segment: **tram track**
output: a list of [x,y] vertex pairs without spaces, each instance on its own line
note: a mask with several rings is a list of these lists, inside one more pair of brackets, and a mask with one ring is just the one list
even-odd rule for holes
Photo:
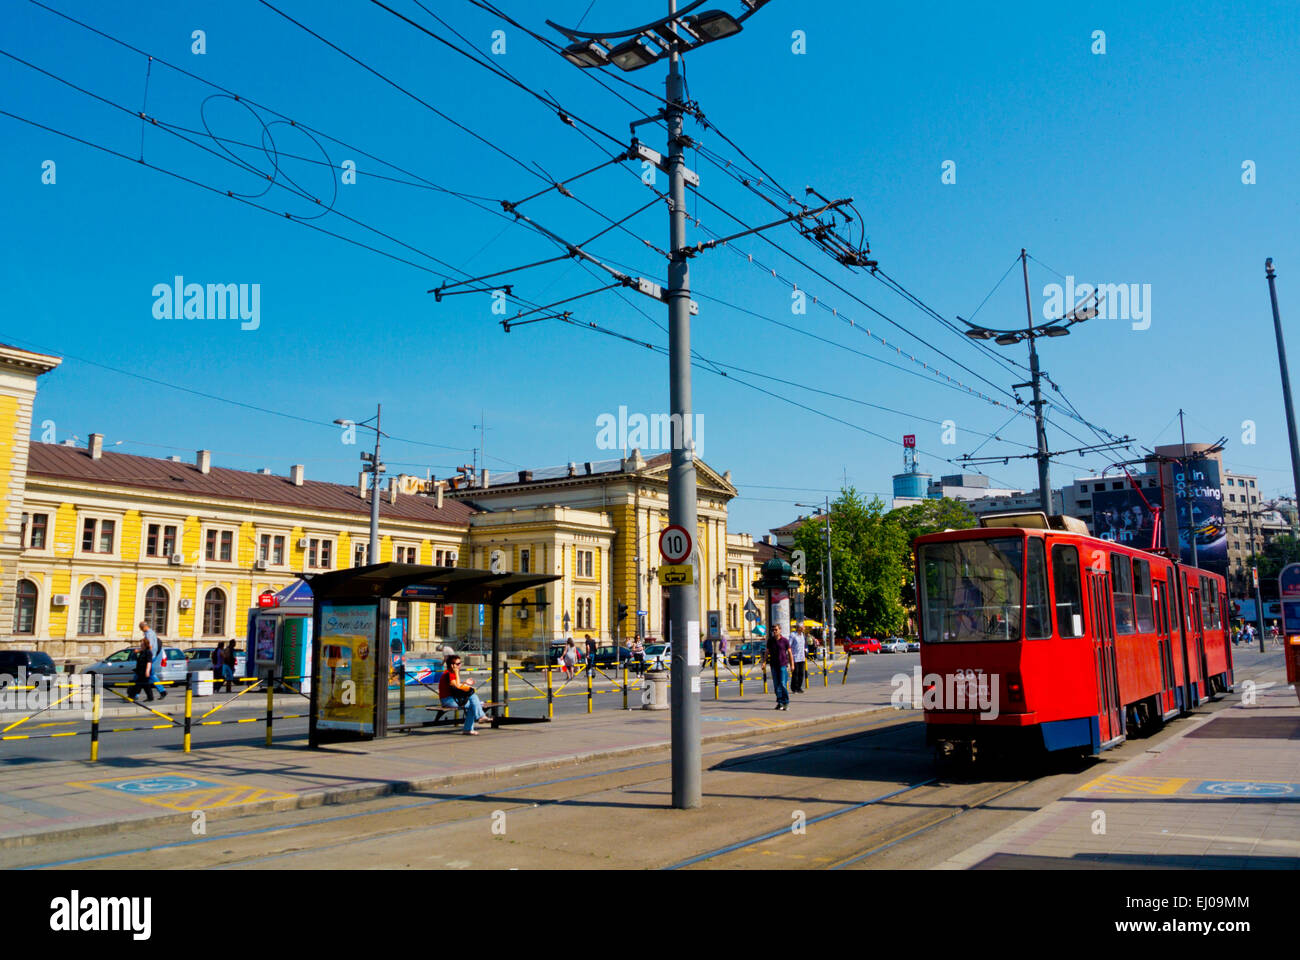
[[[262,842],[297,831],[318,828],[326,833],[347,824],[364,827],[367,820],[404,815],[450,804],[481,803],[500,798],[507,806],[513,802],[505,795],[569,784],[578,784],[671,765],[670,755],[659,759],[568,776],[494,787],[488,789],[397,804],[389,802],[380,807],[291,823],[280,823],[178,841],[29,864],[13,865],[17,869],[50,869],[70,867],[90,867],[98,863],[168,851],[200,848],[214,843],[248,841],[258,837]],[[728,772],[780,756],[825,748],[827,739],[843,733],[839,741],[881,736],[918,719],[909,713],[866,722],[858,722],[825,729],[816,726],[798,728],[774,740],[769,738],[772,731],[755,731],[755,739],[735,740],[705,751],[705,758],[724,758],[710,771]],[[578,802],[614,790],[627,791],[666,780],[660,771],[653,776],[607,784],[558,797],[515,801],[510,811],[511,816]],[[419,831],[462,826],[484,818],[483,812],[406,827],[360,831],[362,838],[378,840]],[[249,857],[222,863],[221,867],[236,867],[343,845],[330,843],[298,846],[273,854]],[[250,819],[256,820],[275,815],[261,815]],[[727,757],[742,751],[745,755]]]

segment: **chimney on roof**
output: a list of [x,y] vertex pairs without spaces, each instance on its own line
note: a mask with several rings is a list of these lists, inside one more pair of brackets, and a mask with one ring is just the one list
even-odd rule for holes
[[435,484],[436,494],[436,509],[443,509],[443,499],[444,489],[446,485],[444,482],[440,481]]
[[88,451],[91,459],[98,460],[102,458],[103,446],[103,435],[98,433],[91,433],[88,438]]
[[519,483],[530,483],[533,479],[533,472],[530,470],[520,470],[519,475]]
[[388,497],[390,504],[395,504],[397,499],[398,491],[397,477],[390,477],[388,484]]
[[367,499],[367,475],[365,471],[360,471],[358,475],[358,485],[357,490],[359,498],[363,500]]
[[296,486],[302,486],[304,481],[304,465],[292,465],[290,471],[290,481]]
[[573,477],[577,475],[577,466],[576,462],[570,461],[568,464],[568,471],[567,475],[570,477]]
[[172,455],[168,457],[168,461],[180,463],[182,458],[178,455]]
[[585,474],[590,475],[593,473],[593,467],[592,462],[588,461],[584,463]]
[[196,454],[196,465],[198,469],[202,474],[206,474],[210,473],[211,465],[211,452],[207,450],[199,450]]
[[485,489],[489,487],[490,483],[489,471],[485,468],[482,471],[482,487]]
[[272,474],[271,468],[267,467],[262,467],[258,472],[262,475],[268,475],[268,476]]
[[764,534],[762,538],[762,542],[767,545],[771,545],[772,541],[772,538],[770,534]]

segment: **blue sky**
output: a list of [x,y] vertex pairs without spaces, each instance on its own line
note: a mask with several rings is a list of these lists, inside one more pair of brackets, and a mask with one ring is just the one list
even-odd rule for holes
[[[497,472],[619,455],[597,447],[597,418],[605,413],[662,411],[667,405],[667,359],[641,346],[552,320],[502,332],[485,293],[434,299],[442,275],[482,274],[555,255],[551,242],[492,211],[606,160],[610,139],[587,140],[534,98],[370,3],[276,0],[275,6],[426,101],[422,105],[258,2],[131,3],[54,0],[49,5],[214,84],[187,77],[24,1],[5,5],[2,49],[126,109],[120,110],[0,56],[0,109],[128,155],[126,160],[1,115],[5,307],[0,339],[69,357],[40,387],[34,436],[51,420],[58,439],[101,431],[111,449],[158,456],[210,448],[218,465],[284,471],[301,461],[312,478],[352,481],[358,461],[330,420],[366,417],[382,401],[390,471],[443,474],[472,459],[486,417],[488,467]],[[1180,405],[1192,440],[1228,439],[1228,467],[1259,473],[1265,494],[1292,491],[1263,259],[1275,258],[1284,320],[1300,317],[1298,20],[1294,3],[1194,9],[1179,3],[1008,4],[993,15],[964,4],[857,4],[772,0],[735,37],[689,55],[688,90],[711,122],[789,190],[854,198],[880,267],[946,318],[970,317],[1025,246],[1035,310],[1058,272],[1093,282],[1150,284],[1150,328],[1099,318],[1042,345],[1042,366],[1088,422],[1146,445],[1175,442]],[[846,270],[787,227],[737,242],[693,259],[694,349],[716,367],[694,371],[695,411],[704,417],[703,458],[741,486],[731,527],[761,533],[847,481],[886,494],[902,462],[901,435],[917,434],[922,468],[938,475],[966,452],[1023,454],[1034,439],[1030,420],[938,382],[923,363],[1002,401],[1025,372],[1008,370],[867,274]],[[444,25],[409,0],[388,3],[456,45],[455,29],[504,70],[620,140],[655,100],[615,82],[635,110],[516,28],[462,0],[426,3]],[[707,152],[687,158],[703,179],[690,239],[738,230],[708,200],[752,225],[775,218],[775,210],[708,159],[751,165],[714,132],[688,124]],[[259,328],[241,331],[238,320],[155,318],[153,288],[180,275],[188,282],[260,284]],[[543,20],[614,30],[658,17],[663,3],[500,0],[505,13],[552,37]],[[638,294],[607,292],[571,303],[575,321],[665,345],[666,309]],[[617,220],[653,199],[630,163],[576,181],[576,198]],[[608,282],[567,260],[511,277],[517,297],[544,304]],[[553,192],[519,208],[570,242],[587,239],[609,221]],[[591,244],[592,253],[631,273],[665,279],[663,257],[618,229]],[[1017,265],[977,315],[990,326],[1024,325],[1024,288]],[[1051,440],[1061,450],[1097,440],[1053,391]],[[626,222],[630,232],[664,248],[667,218],[657,204]],[[88,361],[305,419],[296,420],[205,398],[94,366]],[[1055,485],[1107,465],[1105,456],[1069,457],[1052,467]],[[1032,460],[985,467],[998,483],[1033,485]],[[770,269],[837,310],[792,314],[791,290]],[[655,65],[626,77],[660,93],[664,69]],[[145,162],[204,184],[207,190],[140,164],[143,104]],[[254,146],[267,134],[276,146],[278,169]],[[304,136],[280,115],[347,143]],[[326,230],[387,251],[403,263],[327,234]],[[662,149],[662,128],[640,127],[646,142]],[[270,214],[223,195],[260,196]],[[356,184],[338,183],[347,159],[357,163]],[[505,54],[490,54],[495,29],[505,30]],[[191,52],[193,30],[205,31],[206,53]],[[55,161],[55,184],[41,183],[44,161]],[[1255,422],[1257,443],[1242,443],[1245,420]],[[1095,30],[1105,31],[1106,54],[1093,54]],[[993,350],[1024,363],[1024,346]],[[430,185],[485,198],[479,206]],[[957,183],[940,182],[950,159]],[[957,442],[941,443],[949,419]]]

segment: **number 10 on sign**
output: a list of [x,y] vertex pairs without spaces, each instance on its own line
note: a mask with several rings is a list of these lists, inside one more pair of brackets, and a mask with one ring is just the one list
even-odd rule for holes
[[691,538],[687,530],[679,525],[672,525],[665,528],[661,534],[659,540],[660,551],[663,558],[668,564],[679,564],[685,562],[691,554],[692,548]]

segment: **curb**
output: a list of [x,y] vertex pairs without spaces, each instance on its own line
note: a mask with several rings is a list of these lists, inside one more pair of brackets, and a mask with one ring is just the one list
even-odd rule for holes
[[[213,810],[206,818],[211,822],[221,822],[256,815],[353,803],[447,786],[466,781],[576,765],[670,747],[671,740],[665,740],[502,765],[457,773],[380,782],[372,781],[345,786],[313,790],[292,797],[254,802],[234,808]],[[188,812],[161,816],[147,812],[74,827],[58,827],[0,836],[0,850],[21,849],[43,843],[125,832],[144,822],[159,827],[191,824],[194,818]],[[838,712],[817,717],[785,721],[766,727],[714,733],[700,737],[702,744],[725,742],[764,733],[768,734],[899,710],[887,705]]]

